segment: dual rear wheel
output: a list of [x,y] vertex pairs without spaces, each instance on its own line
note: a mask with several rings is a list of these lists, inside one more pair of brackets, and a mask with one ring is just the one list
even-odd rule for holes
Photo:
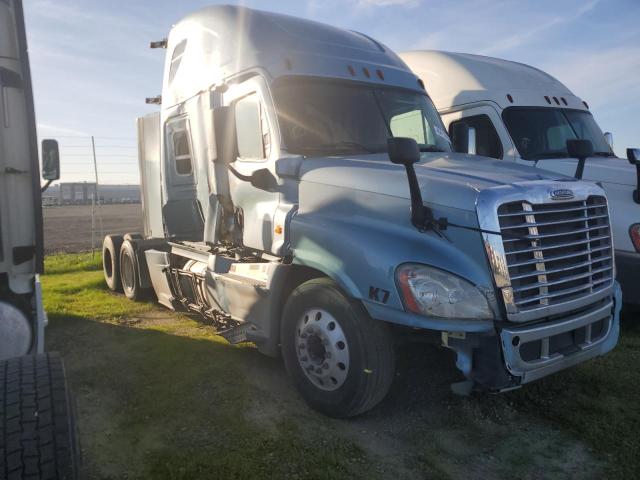
[[147,290],[142,288],[140,280],[140,274],[137,255],[137,251],[133,242],[143,238],[138,234],[127,234],[123,237],[119,235],[108,235],[104,238],[102,255],[103,263],[103,270],[106,283],[111,290],[124,293],[127,298],[137,301],[143,298]]

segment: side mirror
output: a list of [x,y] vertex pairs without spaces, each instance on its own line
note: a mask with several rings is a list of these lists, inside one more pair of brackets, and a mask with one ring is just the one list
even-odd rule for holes
[[636,167],[636,188],[633,192],[633,198],[635,203],[640,204],[640,148],[627,148],[627,158],[630,163]]
[[50,182],[60,179],[60,167],[59,146],[57,141],[52,139],[46,139],[42,141],[42,178],[50,183]]
[[578,139],[573,140],[567,140],[566,143],[567,152],[569,157],[578,159],[578,165],[574,176],[578,179],[582,179],[586,158],[592,156],[594,152],[592,142],[588,140]]
[[231,107],[227,106],[215,108],[213,113],[214,117],[214,130],[217,156],[216,161],[227,165],[235,161],[237,149],[233,113]]
[[249,180],[251,185],[259,189],[270,191],[274,191],[278,186],[277,179],[273,175],[269,169],[263,168],[264,169],[259,169],[253,172]]
[[614,146],[613,139],[613,134],[610,132],[605,132],[604,135],[605,140],[611,149],[612,151]]
[[469,148],[469,127],[467,123],[461,121],[454,124],[451,129],[451,139],[453,146],[455,152],[462,153],[469,153],[468,146]]
[[393,164],[412,165],[420,160],[420,150],[418,144],[413,138],[399,137],[392,138],[389,138],[387,142],[389,158]]

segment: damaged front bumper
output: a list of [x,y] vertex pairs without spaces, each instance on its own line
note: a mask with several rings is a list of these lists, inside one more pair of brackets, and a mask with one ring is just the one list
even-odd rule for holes
[[508,390],[539,379],[606,353],[614,348],[619,339],[619,320],[622,301],[620,288],[617,282],[614,295],[582,311],[558,319],[536,324],[523,326],[505,326],[490,334],[467,334],[460,336],[449,333],[443,333],[443,344],[457,353],[457,366],[468,379],[472,381],[476,389],[496,391]]

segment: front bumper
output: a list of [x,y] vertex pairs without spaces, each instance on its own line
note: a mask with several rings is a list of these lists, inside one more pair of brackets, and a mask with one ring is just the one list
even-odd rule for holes
[[640,305],[640,253],[615,250],[615,259],[617,278],[621,285],[623,298],[623,303],[634,305]]
[[506,367],[510,374],[520,378],[520,383],[525,384],[606,353],[613,349],[617,343],[619,335],[619,317],[621,306],[621,293],[619,287],[616,283],[614,298],[608,298],[589,309],[551,323],[529,326],[503,328],[499,334]]
[[616,346],[619,336],[619,319],[622,302],[621,287],[615,282],[614,295],[608,297],[584,310],[574,314],[534,325],[518,326],[511,324],[490,333],[473,333],[455,337],[444,335],[446,339],[445,346],[455,351],[457,355],[456,366],[478,390],[501,391],[508,390],[533,381],[607,353]]

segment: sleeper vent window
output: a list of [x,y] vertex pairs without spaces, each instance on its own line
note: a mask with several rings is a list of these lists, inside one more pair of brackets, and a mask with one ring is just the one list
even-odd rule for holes
[[177,44],[175,48],[172,56],[170,68],[169,73],[169,83],[173,82],[174,79],[179,67],[186,48],[187,40],[183,40]]
[[188,131],[186,129],[186,122],[181,122],[184,129],[174,130],[172,137],[176,172],[180,175],[192,175],[192,157],[190,148],[189,135]]

